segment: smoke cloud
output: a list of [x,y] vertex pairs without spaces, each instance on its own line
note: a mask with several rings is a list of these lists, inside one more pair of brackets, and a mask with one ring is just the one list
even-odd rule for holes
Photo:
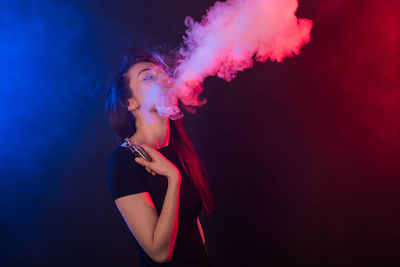
[[[254,60],[262,62],[268,60],[282,62],[284,58],[299,54],[301,47],[309,42],[312,25],[312,21],[308,19],[298,19],[295,15],[298,5],[297,0],[229,0],[225,2],[216,2],[202,18],[200,22],[196,22],[190,17],[186,17],[185,23],[187,27],[186,34],[183,38],[183,42],[179,50],[181,60],[174,72],[175,85],[170,93],[175,97],[179,98],[189,112],[194,113],[196,108],[206,104],[206,99],[199,100],[199,94],[203,91],[202,82],[208,76],[217,76],[230,82],[236,76],[237,72],[253,66]],[[172,119],[177,112],[170,113]]]

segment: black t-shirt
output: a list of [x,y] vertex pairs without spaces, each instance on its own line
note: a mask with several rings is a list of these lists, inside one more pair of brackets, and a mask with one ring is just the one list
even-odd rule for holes
[[[195,186],[184,170],[177,156],[176,151],[169,145],[157,150],[176,166],[180,170],[181,176],[181,183],[179,204],[178,225],[177,236],[171,261],[169,263],[161,264],[154,262],[146,253],[140,245],[135,239],[138,249],[138,255],[140,266],[211,266],[209,259],[201,238],[197,223],[197,216],[199,215],[202,204],[201,200]],[[130,149],[124,146],[118,146],[110,154],[108,160],[108,183],[109,191],[113,200],[123,196],[147,191],[150,195],[157,211],[159,216],[161,212],[168,185],[167,177],[159,175],[154,176],[146,171],[144,167],[134,161],[135,157]]]

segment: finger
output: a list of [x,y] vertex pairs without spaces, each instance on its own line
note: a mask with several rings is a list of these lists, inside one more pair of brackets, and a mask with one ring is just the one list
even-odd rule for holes
[[134,161],[142,165],[143,166],[147,167],[148,165],[148,161],[140,157],[137,157],[133,160],[136,160]]
[[155,172],[152,170],[146,167],[149,173],[155,175]]

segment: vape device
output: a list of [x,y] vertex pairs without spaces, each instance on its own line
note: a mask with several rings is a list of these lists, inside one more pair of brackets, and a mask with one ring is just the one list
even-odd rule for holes
[[149,161],[152,161],[151,157],[147,154],[145,150],[139,145],[134,143],[134,141],[129,139],[127,136],[124,140],[125,141],[128,143],[128,147],[130,148],[134,155],[137,155]]

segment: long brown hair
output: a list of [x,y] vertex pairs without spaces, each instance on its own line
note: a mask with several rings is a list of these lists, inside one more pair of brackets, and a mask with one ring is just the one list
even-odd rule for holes
[[[160,65],[170,74],[172,73],[160,54],[149,52],[142,48],[132,48],[127,50],[124,57],[124,61],[118,73],[113,79],[106,98],[105,107],[110,122],[117,135],[118,142],[122,142],[124,138],[132,136],[136,131],[135,119],[131,112],[126,108],[127,100],[133,95],[129,86],[129,80],[128,71],[133,65],[139,62],[151,62]],[[177,153],[179,160],[185,171],[192,180],[197,190],[202,201],[201,213],[207,216],[211,215],[215,207],[211,192],[206,178],[211,172],[204,164],[198,156],[192,143],[185,132],[182,118],[175,120],[170,120],[170,131],[171,144],[173,148]]]

